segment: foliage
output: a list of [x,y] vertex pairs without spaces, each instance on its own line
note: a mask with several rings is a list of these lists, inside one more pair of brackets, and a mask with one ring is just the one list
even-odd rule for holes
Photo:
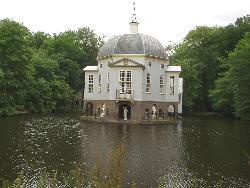
[[[42,32],[31,33],[24,25],[9,19],[4,19],[0,21],[0,116],[12,115],[20,111],[39,112],[50,112],[55,110],[60,107],[69,106],[75,94],[82,90],[84,83],[82,72],[83,66],[96,64],[96,57],[99,49],[103,44],[103,39],[95,34],[94,31],[87,27],[81,28],[75,31],[68,30],[59,34],[50,35]],[[189,32],[182,43],[175,45],[168,44],[166,47],[171,64],[182,65],[182,71],[181,75],[184,79],[184,87],[183,104],[185,112],[200,111],[216,111],[228,115],[233,115],[240,118],[248,119],[250,110],[248,84],[249,79],[248,75],[249,69],[249,34],[245,34],[250,31],[250,16],[248,15],[237,19],[235,23],[224,27],[211,27],[203,26],[197,27]]]
[[248,63],[250,59],[248,46],[246,33],[250,31],[250,16],[248,15],[237,19],[236,23],[223,27],[206,27],[208,26],[197,27],[188,33],[183,42],[175,47],[175,52],[170,56],[170,63],[183,66],[181,75],[184,79],[184,87],[183,104],[185,112],[196,111],[214,111],[221,112],[226,115],[233,115],[244,119],[248,118],[250,105],[249,101],[250,99],[247,83],[248,85],[248,76],[249,68]]
[[13,113],[24,105],[24,99],[27,92],[26,88],[28,88],[30,84],[32,79],[33,69],[31,59],[32,56],[31,51],[31,47],[32,35],[27,28],[20,24],[9,19],[5,19],[0,21],[0,65],[1,69],[0,98],[0,115],[5,115]]
[[60,107],[65,107],[71,104],[74,94],[78,93],[82,88],[84,83],[83,81],[82,68],[87,65],[96,63],[96,57],[99,49],[103,42],[102,38],[96,35],[93,30],[87,27],[78,29],[77,31],[68,31],[52,36],[43,32],[31,33],[26,27],[19,23],[9,19],[0,20],[0,116],[5,116],[15,114],[20,111],[39,112],[50,112],[55,110]]
[[190,111],[195,110],[205,111],[210,109],[209,99],[207,94],[209,89],[213,87],[213,83],[214,82],[210,81],[215,79],[218,73],[218,55],[217,46],[213,44],[212,40],[215,36],[215,34],[218,30],[218,28],[198,27],[194,30],[190,31],[184,40],[184,42],[177,47],[176,51],[171,58],[171,62],[175,64],[181,65],[183,70],[182,75],[184,79],[185,83],[184,88],[184,107],[190,108]]
[[216,110],[228,113],[233,113],[237,117],[245,119],[250,119],[250,90],[249,85],[250,81],[250,77],[249,73],[250,69],[250,33],[246,33],[245,37],[241,40],[240,40],[235,49],[235,50],[230,53],[228,58],[227,63],[229,67],[224,76],[223,76],[217,80],[215,89],[211,91],[211,97],[214,98],[214,105]]

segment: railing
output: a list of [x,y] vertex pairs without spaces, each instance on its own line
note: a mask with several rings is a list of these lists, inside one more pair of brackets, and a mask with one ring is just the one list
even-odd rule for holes
[[178,116],[177,115],[176,113],[171,113],[165,112],[167,113],[162,112],[156,113],[154,117],[152,114],[152,112],[145,112],[144,120],[149,121],[165,120],[169,120],[174,119]]
[[129,90],[125,90],[121,92],[120,88],[119,90],[118,88],[116,91],[116,99],[119,100],[133,100],[134,99],[133,92],[134,91]]
[[90,111],[83,110],[81,113],[81,116],[85,116],[90,118],[99,119],[101,118],[102,119],[108,118],[109,117],[109,113],[107,109],[103,117],[101,116],[101,112],[99,111],[94,111],[96,110]]

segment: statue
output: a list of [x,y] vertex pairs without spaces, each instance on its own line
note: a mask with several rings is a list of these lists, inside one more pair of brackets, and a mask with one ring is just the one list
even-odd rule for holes
[[102,109],[100,110],[102,110],[100,116],[100,117],[104,117],[105,116],[105,112],[106,108],[105,103],[102,105]]
[[155,120],[156,118],[156,108],[154,104],[152,107],[152,119]]
[[124,120],[127,120],[127,114],[128,112],[127,107],[124,107],[123,114],[124,112]]

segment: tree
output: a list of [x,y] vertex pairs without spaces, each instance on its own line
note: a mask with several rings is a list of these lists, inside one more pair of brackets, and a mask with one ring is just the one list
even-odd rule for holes
[[230,80],[230,75],[227,71],[222,77],[216,80],[214,89],[210,91],[210,97],[212,100],[213,104],[213,108],[214,110],[223,114],[227,116],[232,116],[234,109],[233,105],[234,101],[233,83]]
[[29,88],[30,83],[32,79],[32,75],[34,71],[31,61],[31,51],[32,35],[26,27],[21,24],[9,19],[5,19],[0,21],[0,68],[1,75],[0,100],[0,115],[7,115],[13,113],[17,110],[23,108],[24,102],[24,98],[26,94],[27,88]]
[[249,89],[250,77],[249,73],[250,71],[250,33],[246,33],[245,37],[241,40],[239,42],[236,47],[234,51],[229,54],[229,57],[227,62],[229,66],[228,70],[223,77],[219,78],[217,81],[215,89],[211,91],[211,95],[214,99],[214,105],[215,109],[221,112],[225,112],[230,114],[234,114],[237,117],[244,119],[250,119],[250,87]]
[[103,37],[98,36],[94,33],[93,29],[92,31],[89,27],[86,27],[78,29],[77,33],[79,44],[80,42],[80,47],[84,54],[83,58],[81,59],[80,66],[82,68],[86,66],[87,65],[91,65],[96,63],[96,58],[99,50],[102,45],[104,44]]
[[211,109],[209,100],[208,95],[208,91],[213,87],[214,81],[217,78],[219,61],[218,63],[218,55],[216,43],[213,42],[216,33],[219,28],[198,27],[194,30],[190,31],[181,44],[177,47],[175,52],[170,59],[172,64],[182,65],[182,71],[181,75],[184,79],[184,107],[186,111],[194,111],[192,110],[206,111]]
[[[218,98],[215,99],[215,93],[211,94],[215,87],[215,82],[220,82],[220,86],[228,84],[226,77],[228,77],[226,73],[228,69],[228,62],[227,60],[230,53],[235,49],[238,42],[244,37],[245,33],[250,31],[250,19],[248,15],[239,19],[233,24],[223,27],[197,27],[189,32],[182,43],[178,45],[170,58],[171,65],[172,64],[182,65],[182,70],[181,75],[184,79],[184,96],[183,100],[184,104],[184,111],[211,111],[221,109],[228,109],[227,114],[232,110],[230,102],[223,101]],[[222,94],[230,98],[230,90]],[[225,75],[225,78],[219,81],[215,81],[223,75]],[[221,103],[220,107],[215,107],[220,103]],[[221,101],[216,104],[215,100]],[[216,92],[219,92],[219,88],[217,88]]]
[[19,23],[9,19],[0,20],[0,116],[15,114],[18,110],[22,111],[26,110],[32,112],[50,112],[55,110],[60,107],[68,106],[72,102],[73,96],[82,88],[83,84],[82,68],[87,65],[95,64],[98,51],[103,42],[102,38],[96,35],[93,30],[87,28],[82,28],[76,31],[67,31],[54,36],[41,32],[31,33],[26,27]]
[[90,65],[97,64],[96,59],[99,49],[103,43],[103,39],[95,34],[94,31],[87,27],[78,29],[77,31],[69,31],[63,32],[58,35],[53,37],[53,39],[50,43],[46,49],[48,49],[48,53],[51,57],[59,62],[60,75],[64,76],[66,81],[72,89],[73,88],[77,93],[82,87],[84,83],[82,74],[82,70],[85,66]]
[[32,81],[32,87],[28,92],[26,98],[26,108],[33,112],[50,112],[55,110],[59,107],[64,106],[68,106],[70,103],[73,96],[73,91],[65,81],[63,76],[59,75],[59,65],[57,61],[53,59],[48,56],[46,51],[41,49],[37,50],[35,49],[33,52],[32,60],[35,71],[34,74],[34,78]]

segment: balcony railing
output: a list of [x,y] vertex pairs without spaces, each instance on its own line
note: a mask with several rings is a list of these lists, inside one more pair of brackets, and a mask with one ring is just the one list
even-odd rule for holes
[[132,101],[134,99],[133,92],[134,91],[128,90],[121,91],[120,89],[117,89],[116,92],[116,99],[119,100],[128,100]]

